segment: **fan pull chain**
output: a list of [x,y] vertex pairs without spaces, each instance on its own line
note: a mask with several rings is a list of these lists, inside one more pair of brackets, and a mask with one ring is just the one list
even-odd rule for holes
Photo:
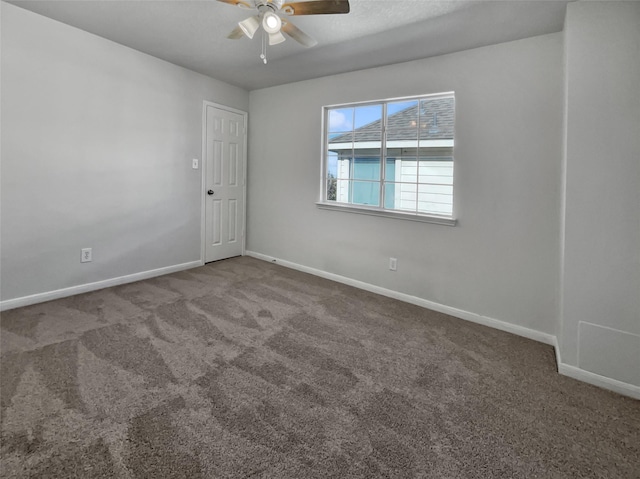
[[265,65],[267,64],[267,58],[266,54],[267,50],[267,36],[266,32],[263,32],[262,39],[262,51],[260,57]]

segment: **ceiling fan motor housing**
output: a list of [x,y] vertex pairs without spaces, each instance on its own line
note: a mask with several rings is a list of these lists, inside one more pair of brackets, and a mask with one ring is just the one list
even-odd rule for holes
[[273,1],[265,0],[255,0],[255,5],[257,9],[261,12],[270,11],[274,12],[280,10],[283,4],[284,4],[284,0],[271,0]]

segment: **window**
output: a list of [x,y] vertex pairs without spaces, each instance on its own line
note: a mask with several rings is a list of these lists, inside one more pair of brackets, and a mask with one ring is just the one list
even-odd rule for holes
[[324,134],[323,182],[320,206],[345,207],[369,213],[398,213],[420,217],[453,220],[453,159],[455,108],[454,93],[434,95],[328,107],[324,108]]

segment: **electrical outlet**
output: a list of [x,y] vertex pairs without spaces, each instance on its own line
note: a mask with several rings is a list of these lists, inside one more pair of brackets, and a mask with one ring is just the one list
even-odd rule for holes
[[396,271],[397,269],[397,258],[395,258],[391,257],[389,260],[389,269],[392,271]]
[[192,168],[194,169],[198,169],[199,167],[199,160],[197,159],[193,159],[192,162]]
[[92,260],[92,248],[83,248],[81,251],[81,263],[91,262]]

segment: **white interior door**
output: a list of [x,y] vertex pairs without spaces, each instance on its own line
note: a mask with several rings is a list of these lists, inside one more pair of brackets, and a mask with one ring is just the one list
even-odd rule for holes
[[205,262],[215,261],[243,254],[244,246],[245,211],[245,176],[246,158],[245,147],[246,113],[231,110],[207,104],[205,120],[206,137],[204,154],[205,160],[205,239]]

